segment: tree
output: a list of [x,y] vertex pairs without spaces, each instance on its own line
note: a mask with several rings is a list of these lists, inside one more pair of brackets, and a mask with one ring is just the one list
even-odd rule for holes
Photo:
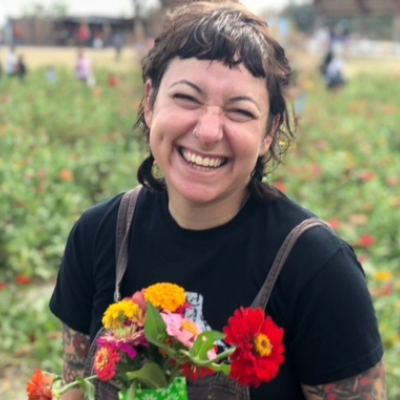
[[285,8],[281,13],[281,15],[290,19],[298,30],[305,33],[311,33],[314,28],[316,18],[316,14],[315,10],[313,6],[309,4],[305,4],[303,5],[291,5]]
[[62,17],[68,15],[68,11],[69,11],[67,3],[63,0],[56,0],[49,6],[48,13],[53,17]]
[[68,6],[64,0],[56,0],[47,7],[38,1],[39,2],[34,2],[30,4],[24,9],[23,14],[28,17],[40,18],[49,17],[57,17],[64,16],[68,14]]

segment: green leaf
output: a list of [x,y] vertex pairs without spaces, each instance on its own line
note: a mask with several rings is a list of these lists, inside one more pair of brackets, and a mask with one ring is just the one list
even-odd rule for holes
[[96,400],[95,397],[95,388],[94,384],[86,379],[82,378],[83,377],[78,377],[77,380],[78,381],[80,386],[82,387],[85,393],[85,398],[88,400]]
[[135,400],[136,396],[136,389],[137,387],[135,382],[131,384],[128,389],[119,393],[119,398],[122,400]]
[[214,349],[216,342],[224,339],[226,335],[218,331],[214,331],[206,331],[200,334],[196,340],[193,346],[190,350],[190,355],[198,358],[202,360],[208,360],[208,352]]
[[210,366],[213,370],[217,372],[221,372],[226,375],[229,376],[231,371],[231,366],[227,364],[218,364],[212,363]]
[[168,387],[168,383],[165,374],[159,365],[153,362],[152,362],[145,365],[138,370],[129,372],[125,374],[126,378],[130,381],[137,381],[144,385],[147,388],[163,388]]
[[154,345],[164,347],[165,345],[165,340],[167,336],[166,325],[159,312],[156,307],[154,307],[152,303],[148,302],[147,305],[147,313],[145,325],[145,328],[144,328],[147,339]]

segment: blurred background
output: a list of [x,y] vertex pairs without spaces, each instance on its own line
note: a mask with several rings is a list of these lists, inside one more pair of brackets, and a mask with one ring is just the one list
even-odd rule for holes
[[[75,0],[12,0],[0,4],[0,400],[24,400],[26,382],[36,368],[62,373],[60,324],[49,312],[48,303],[66,240],[73,223],[87,207],[136,185],[136,171],[147,149],[140,132],[134,129],[136,110],[142,96],[140,60],[151,47],[160,27],[161,18],[178,0],[123,0],[87,2]],[[268,22],[272,34],[285,48],[293,69],[293,79],[285,94],[291,106],[293,123],[297,123],[297,141],[286,153],[285,164],[268,176],[269,181],[324,219],[354,247],[365,270],[378,315],[386,352],[390,399],[400,399],[400,180],[400,100],[400,0],[249,0],[243,2]]]

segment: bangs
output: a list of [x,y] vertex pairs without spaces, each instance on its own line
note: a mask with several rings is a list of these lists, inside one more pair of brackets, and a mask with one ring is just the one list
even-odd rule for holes
[[177,56],[184,59],[194,57],[200,60],[220,61],[225,65],[232,68],[242,63],[255,77],[265,77],[264,61],[267,57],[265,47],[255,30],[246,25],[245,21],[232,20],[236,16],[222,13],[214,15],[210,18],[204,18],[191,26],[188,30],[187,35],[177,47],[176,52]]

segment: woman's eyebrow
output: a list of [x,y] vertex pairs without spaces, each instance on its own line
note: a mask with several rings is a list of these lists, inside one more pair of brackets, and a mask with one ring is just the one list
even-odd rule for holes
[[[183,84],[187,85],[194,89],[197,93],[202,94],[204,94],[204,91],[198,86],[192,82],[191,82],[187,80],[183,79],[178,81],[171,84],[170,87],[171,88],[178,85]],[[255,100],[248,96],[236,96],[229,99],[230,104],[231,103],[243,101],[248,101],[254,104],[261,113],[261,109],[260,107]]]
[[170,85],[170,89],[171,88],[177,85],[181,84],[185,84],[189,86],[199,93],[200,94],[204,94],[203,90],[200,87],[193,83],[187,80],[183,79],[178,81]]

